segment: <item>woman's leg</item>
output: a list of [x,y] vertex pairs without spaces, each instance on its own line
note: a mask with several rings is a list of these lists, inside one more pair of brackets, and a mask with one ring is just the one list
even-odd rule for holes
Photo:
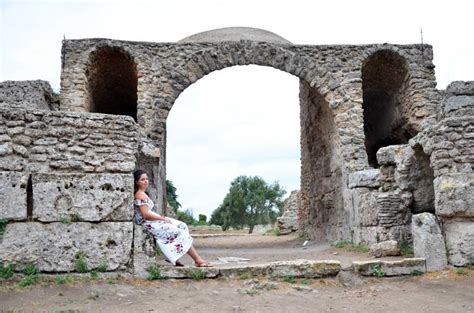
[[195,264],[199,267],[209,267],[210,265],[209,263],[200,257],[197,251],[194,247],[195,246],[191,246],[191,247],[188,251],[188,255],[194,260]]

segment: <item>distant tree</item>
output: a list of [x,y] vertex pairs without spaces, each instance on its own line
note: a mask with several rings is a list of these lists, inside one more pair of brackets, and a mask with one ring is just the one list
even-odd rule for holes
[[198,224],[202,225],[206,225],[207,223],[207,216],[203,214],[199,214],[198,217]]
[[179,210],[176,210],[177,219],[189,225],[196,225],[197,223],[193,216],[193,212],[192,209],[187,209],[183,211],[178,209]]
[[167,201],[172,208],[177,212],[181,205],[178,201],[177,198],[178,200],[177,190],[172,181],[168,180],[166,180],[166,185]]
[[282,196],[287,192],[276,182],[270,185],[265,182],[262,178],[258,177],[239,176],[231,182],[231,186],[221,205],[214,211],[211,217],[210,224],[221,225],[224,231],[231,227],[239,229],[246,225],[249,227],[249,233],[252,233],[255,225],[262,224],[273,223],[280,214],[283,204]]

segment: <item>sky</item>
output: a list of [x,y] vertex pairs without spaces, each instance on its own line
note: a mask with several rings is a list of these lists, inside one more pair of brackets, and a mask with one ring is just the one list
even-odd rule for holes
[[[422,28],[423,42],[434,46],[434,61],[439,90],[443,89],[453,80],[474,80],[474,48],[472,15],[474,4],[466,0],[437,1],[403,0],[394,1],[350,0],[316,1],[312,0],[241,0],[233,2],[220,0],[152,1],[100,0],[0,0],[0,81],[40,79],[49,81],[55,91],[59,92],[61,39],[108,38],[133,41],[174,42],[200,32],[224,27],[241,26],[264,29],[273,32],[295,44],[366,44],[381,43],[406,44],[420,43]],[[202,213],[208,215],[220,204],[232,180],[239,175],[259,175],[269,183],[277,181],[289,192],[299,187],[299,127],[298,80],[289,74],[270,68],[255,66],[242,66],[229,68],[211,73],[186,89],[177,100],[168,118],[167,175],[177,187],[179,200],[184,209],[192,208],[195,215]]]

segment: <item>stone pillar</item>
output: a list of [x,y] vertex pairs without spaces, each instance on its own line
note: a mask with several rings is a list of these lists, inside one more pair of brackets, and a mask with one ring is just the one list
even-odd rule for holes
[[435,216],[429,213],[421,213],[412,216],[412,233],[414,252],[416,258],[425,258],[427,271],[434,271],[442,269],[447,266],[447,258],[445,241],[441,231],[441,229]]

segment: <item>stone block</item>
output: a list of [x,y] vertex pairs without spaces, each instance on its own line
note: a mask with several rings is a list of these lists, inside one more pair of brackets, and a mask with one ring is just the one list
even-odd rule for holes
[[474,95],[474,81],[455,81],[450,83],[446,89],[446,93],[448,96],[455,95]]
[[379,177],[380,173],[380,169],[371,169],[367,170],[359,171],[349,174],[349,188],[365,187],[370,188],[376,188],[380,187]]
[[37,80],[31,81],[8,81],[0,82],[0,105],[10,107],[20,107],[29,109],[33,108],[43,110],[56,110],[59,106],[59,98],[57,94],[55,94],[47,81]]
[[11,220],[27,220],[27,189],[28,175],[21,172],[0,172],[0,219]]
[[156,246],[153,237],[144,230],[142,226],[134,224],[133,245],[133,276],[141,278],[148,278],[148,273],[147,269],[151,266],[156,265],[157,261],[157,258],[155,254]]
[[30,222],[26,223],[8,223],[0,247],[0,262],[15,264],[17,269],[22,269],[26,264],[31,263],[36,265],[41,272],[66,272],[75,271],[75,259],[82,255],[89,269],[93,269],[105,265],[107,271],[120,270],[127,270],[130,261],[132,245],[132,222],[111,222],[95,224],[82,222],[69,224],[61,223],[46,223]]
[[363,188],[352,189],[352,201],[354,208],[354,223],[358,226],[362,227],[373,226],[378,226],[378,216],[377,195],[380,194],[376,191]]
[[376,154],[376,157],[379,165],[392,165],[396,164],[397,154],[407,146],[405,145],[392,145],[390,146],[384,147],[379,149]]
[[461,109],[466,108],[474,108],[474,96],[460,95],[458,96],[453,96],[444,101],[443,104],[444,105],[443,110],[446,114],[447,113]]
[[437,177],[434,182],[435,198],[435,208],[437,216],[448,217],[474,217],[474,173],[455,173],[451,174],[447,174]]
[[412,216],[412,232],[414,253],[415,257],[426,258],[426,263],[427,271],[434,271],[443,269],[447,266],[446,245],[440,227],[436,218],[433,214],[427,213],[422,213]]
[[131,221],[133,214],[133,179],[132,175],[124,174],[107,174],[39,174],[33,175],[33,197],[34,201],[33,216],[40,221],[50,222],[51,221],[60,221],[70,218],[82,221]]
[[446,247],[448,254],[448,263],[455,266],[465,266],[474,264],[474,222],[468,220],[464,221],[453,221],[445,222],[443,226],[446,238]]
[[378,260],[364,261],[354,261],[352,264],[354,272],[360,274],[364,276],[379,276],[377,277],[391,276],[412,275],[416,273],[426,273],[425,259],[421,258],[405,258],[405,259],[394,261],[382,261]]
[[377,258],[388,256],[399,256],[401,253],[398,244],[398,242],[394,240],[388,240],[381,242],[377,243],[370,246],[370,252]]

